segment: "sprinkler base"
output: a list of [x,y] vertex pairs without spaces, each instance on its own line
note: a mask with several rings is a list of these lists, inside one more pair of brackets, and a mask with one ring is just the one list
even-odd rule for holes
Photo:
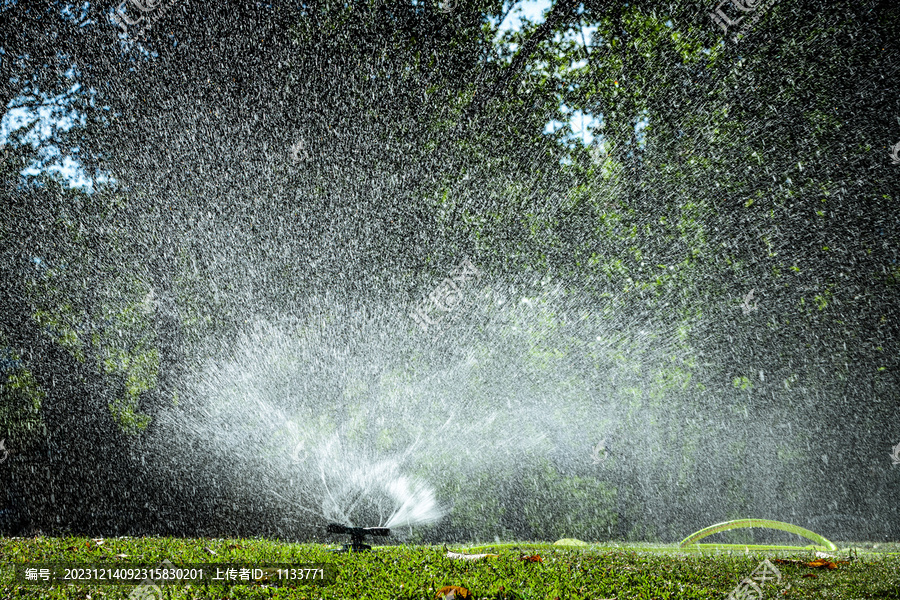
[[346,552],[355,552],[371,550],[371,546],[363,542],[366,535],[386,536],[390,534],[390,529],[383,527],[377,527],[367,528],[346,526],[336,523],[332,523],[327,526],[328,533],[350,534],[351,538],[351,543],[343,545],[341,549],[331,550],[331,552],[341,553]]
[[371,550],[372,548],[370,545],[362,543],[358,544],[345,544],[339,549],[331,549],[327,551],[337,553],[358,552]]

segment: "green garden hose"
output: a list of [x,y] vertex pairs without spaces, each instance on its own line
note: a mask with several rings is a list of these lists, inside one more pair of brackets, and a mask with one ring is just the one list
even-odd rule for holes
[[763,528],[776,529],[800,535],[816,543],[828,551],[837,551],[838,549],[836,545],[822,536],[804,528],[791,524],[778,521],[761,519],[741,519],[717,524],[698,531],[684,539],[679,546],[683,548],[688,545],[696,543],[701,539],[718,532],[740,528]]

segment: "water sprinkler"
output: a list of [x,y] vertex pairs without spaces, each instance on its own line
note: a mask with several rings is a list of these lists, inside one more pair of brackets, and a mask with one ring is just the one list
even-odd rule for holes
[[353,551],[357,552],[371,549],[370,545],[364,543],[364,539],[366,535],[387,536],[390,534],[390,529],[385,527],[371,527],[367,528],[359,527],[350,527],[335,523],[330,523],[327,527],[328,533],[349,534],[351,537],[351,543],[343,545],[342,549],[334,551],[337,552],[344,552]]

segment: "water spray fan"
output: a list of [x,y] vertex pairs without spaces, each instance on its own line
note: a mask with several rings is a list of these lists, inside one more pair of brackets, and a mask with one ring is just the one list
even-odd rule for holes
[[385,527],[371,527],[367,528],[359,527],[350,527],[335,523],[330,523],[327,527],[328,533],[349,534],[351,537],[351,543],[343,545],[342,549],[335,551],[338,552],[359,551],[370,550],[371,546],[363,542],[366,535],[385,536],[390,535],[390,529]]

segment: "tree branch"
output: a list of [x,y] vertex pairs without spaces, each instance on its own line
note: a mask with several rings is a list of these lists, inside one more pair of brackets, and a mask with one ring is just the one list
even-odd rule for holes
[[514,82],[521,74],[526,62],[534,52],[539,44],[549,38],[554,29],[567,17],[571,14],[573,8],[579,4],[580,0],[559,0],[550,11],[543,23],[539,25],[514,56],[512,62],[503,72],[500,77],[489,90],[479,91],[460,122],[466,122],[473,117],[492,99],[505,93]]

